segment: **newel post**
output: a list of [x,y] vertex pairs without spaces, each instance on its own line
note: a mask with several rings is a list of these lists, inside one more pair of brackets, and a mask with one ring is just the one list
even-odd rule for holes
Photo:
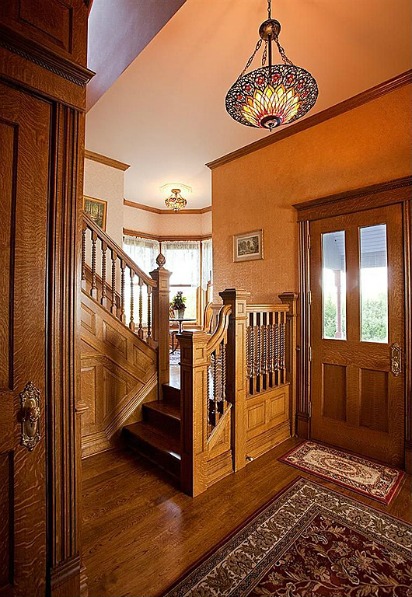
[[297,361],[297,343],[296,339],[297,329],[297,304],[298,294],[291,292],[284,292],[284,293],[278,295],[282,303],[290,305],[287,315],[286,343],[287,349],[286,358],[287,380],[290,384],[290,409],[291,431],[291,436],[296,436],[296,395],[297,371],[296,367]]
[[158,347],[158,373],[159,399],[162,398],[162,384],[169,384],[169,306],[170,302],[169,289],[169,281],[171,272],[164,268],[165,258],[160,252],[156,260],[158,268],[150,273],[151,277],[157,283],[152,292],[152,315],[153,319],[152,326],[152,336]]
[[227,398],[233,404],[232,429],[232,439],[233,461],[234,470],[236,471],[246,466],[246,396],[247,390],[246,381],[246,352],[247,316],[246,306],[250,293],[243,290],[227,289],[219,293],[225,305],[231,305],[231,314],[229,320],[228,334],[226,351],[227,357]]
[[207,383],[208,369],[207,346],[210,336],[202,332],[183,331],[178,337],[180,348],[181,361],[180,365],[181,393],[181,490],[192,496],[198,495],[207,489],[206,455],[208,432],[208,400]]

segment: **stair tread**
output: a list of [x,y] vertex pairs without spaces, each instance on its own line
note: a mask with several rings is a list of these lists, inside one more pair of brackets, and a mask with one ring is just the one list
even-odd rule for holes
[[127,426],[123,428],[125,432],[141,440],[159,450],[167,453],[179,460],[181,459],[180,452],[180,442],[176,439],[160,431],[160,430],[145,422],[139,422]]
[[164,400],[158,400],[144,403],[144,408],[148,409],[155,410],[175,419],[180,421],[180,408],[175,402]]

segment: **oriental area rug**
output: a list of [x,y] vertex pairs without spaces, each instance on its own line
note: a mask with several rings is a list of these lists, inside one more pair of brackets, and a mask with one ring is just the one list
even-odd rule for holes
[[399,489],[405,474],[401,471],[363,458],[358,456],[311,441],[306,441],[284,455],[279,460],[296,468],[316,475],[374,499],[388,505]]
[[358,502],[305,479],[300,478],[273,500],[167,593],[164,597],[256,597],[260,596],[293,597],[353,597],[376,596],[406,597],[411,595],[412,577],[412,526]]

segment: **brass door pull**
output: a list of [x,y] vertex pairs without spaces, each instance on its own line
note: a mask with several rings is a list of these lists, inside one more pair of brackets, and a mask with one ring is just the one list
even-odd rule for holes
[[399,376],[402,371],[402,350],[399,344],[395,343],[390,346],[391,356],[391,371],[394,376]]
[[41,439],[40,432],[40,426],[39,421],[41,412],[40,409],[40,391],[36,388],[32,382],[28,382],[23,390],[20,394],[21,408],[21,444],[26,447],[31,452]]

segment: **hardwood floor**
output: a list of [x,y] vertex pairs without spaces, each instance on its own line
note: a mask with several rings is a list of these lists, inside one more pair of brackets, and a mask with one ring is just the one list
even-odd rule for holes
[[168,477],[149,463],[132,453],[117,451],[104,452],[83,461],[83,558],[88,578],[89,597],[149,597],[162,595],[184,572],[283,488],[298,476],[304,476],[397,517],[412,522],[411,476],[407,477],[399,494],[388,507],[276,461],[278,457],[297,444],[299,440],[291,439],[247,465],[245,469],[226,478],[195,499],[181,493],[169,483]]

